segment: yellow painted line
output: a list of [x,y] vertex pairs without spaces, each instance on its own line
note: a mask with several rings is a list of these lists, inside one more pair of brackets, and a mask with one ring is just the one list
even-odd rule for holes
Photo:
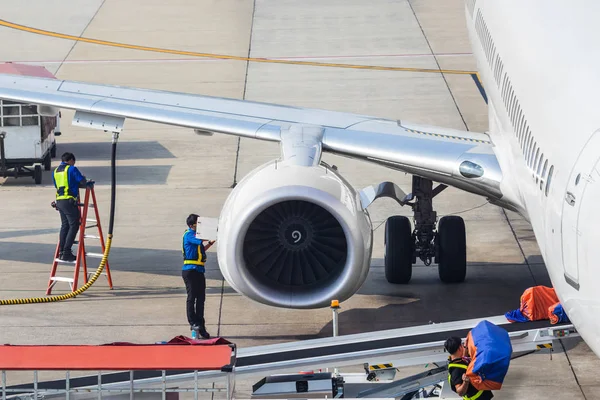
[[194,52],[129,44],[75,36],[35,28],[6,21],[0,19],[0,26],[44,36],[113,47],[151,52],[217,59],[245,61],[279,64],[302,65],[308,66],[371,70],[434,73],[465,75],[476,73],[475,71],[448,70],[415,68],[391,67],[382,66],[362,65],[316,62],[308,61],[300,61],[247,57],[209,53]]

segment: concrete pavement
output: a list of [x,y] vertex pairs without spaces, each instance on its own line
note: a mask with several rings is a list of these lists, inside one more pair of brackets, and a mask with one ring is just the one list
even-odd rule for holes
[[[278,145],[221,135],[200,138],[190,130],[127,120],[118,149],[118,183],[115,234],[110,262],[115,288],[108,291],[104,277],[77,299],[51,304],[0,307],[0,342],[16,344],[101,343],[117,341],[154,342],[189,333],[184,311],[185,293],[180,274],[180,238],[190,211],[216,218],[233,184],[263,162],[278,156]],[[298,2],[262,0],[188,1],[81,0],[76,7],[69,3],[33,0],[25,10],[20,4],[0,4],[1,19],[41,29],[116,42],[197,52],[355,64],[464,70],[476,69],[465,31],[463,4],[460,0]],[[60,78],[159,89],[345,111],[477,131],[487,130],[486,105],[470,75],[348,69],[220,60],[111,47],[56,38],[0,27],[4,45],[0,61],[27,61],[44,65]],[[367,282],[354,297],[341,305],[340,334],[345,334],[444,321],[497,315],[519,306],[519,296],[529,285],[550,284],[530,227],[521,217],[486,203],[485,199],[448,188],[433,202],[440,215],[459,213],[467,223],[469,271],[466,283],[456,286],[440,284],[435,267],[416,266],[410,286],[388,285],[383,272],[383,221],[392,214],[408,215],[408,210],[388,199],[378,200],[370,212],[376,228],[372,267]],[[0,188],[0,271],[4,272],[0,287],[0,298],[43,296],[59,226],[58,214],[48,205],[54,199],[50,172],[44,172],[44,183],[36,187],[29,178],[7,179]],[[209,331],[244,346],[331,336],[331,315],[329,309],[308,311],[276,309],[251,302],[231,289],[220,274],[214,251],[209,252],[206,314]],[[543,352],[515,359],[504,388],[495,398],[599,398],[595,391],[600,383],[593,373],[600,363],[581,341],[565,351],[557,348],[551,358]],[[106,230],[109,210],[109,134],[70,126],[73,112],[63,111],[62,136],[58,138],[58,154],[72,150],[83,173],[97,181],[96,191]],[[391,179],[407,189],[411,176],[376,166],[326,154],[323,161],[336,165],[356,188]],[[248,386],[238,382],[239,396],[248,395]],[[66,292],[66,285],[55,288],[56,293]]]

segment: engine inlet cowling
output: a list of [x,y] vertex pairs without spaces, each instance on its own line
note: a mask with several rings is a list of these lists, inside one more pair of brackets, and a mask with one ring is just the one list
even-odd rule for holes
[[300,308],[315,308],[328,306],[333,298],[343,302],[358,290],[366,278],[370,264],[372,240],[372,230],[368,213],[362,207],[358,193],[335,171],[323,165],[309,167],[288,165],[274,161],[266,164],[251,172],[239,183],[226,200],[219,221],[217,246],[219,267],[228,283],[237,291],[258,302],[279,307]]

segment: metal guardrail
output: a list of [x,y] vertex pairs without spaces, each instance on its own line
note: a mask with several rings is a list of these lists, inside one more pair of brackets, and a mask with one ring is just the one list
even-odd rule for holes
[[84,398],[93,398],[94,393],[98,399],[102,399],[104,395],[119,394],[130,394],[130,399],[134,399],[134,393],[157,393],[162,394],[162,399],[167,400],[167,393],[194,393],[194,400],[197,400],[199,393],[221,393],[225,392],[228,400],[232,398],[233,394],[233,373],[227,373],[226,385],[224,388],[210,387],[199,387],[198,371],[194,371],[193,376],[193,387],[185,388],[175,386],[171,383],[168,384],[166,370],[162,370],[162,376],[158,384],[161,386],[157,388],[139,387],[135,388],[134,371],[129,371],[130,379],[127,388],[102,387],[102,371],[98,371],[97,378],[97,385],[75,388],[71,387],[70,383],[71,379],[69,370],[65,372],[65,389],[51,389],[39,387],[38,370],[33,370],[33,375],[32,388],[7,388],[7,372],[3,369],[1,373],[2,386],[1,391],[2,395],[1,400],[18,399],[22,400],[29,399],[42,399],[63,398],[69,400],[80,400]]

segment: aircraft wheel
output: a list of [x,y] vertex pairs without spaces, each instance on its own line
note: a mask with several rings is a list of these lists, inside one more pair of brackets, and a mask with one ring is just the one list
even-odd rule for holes
[[439,254],[437,259],[439,276],[441,280],[446,283],[456,283],[463,282],[466,276],[466,233],[464,220],[458,216],[445,216],[439,220],[437,237]]
[[393,216],[387,219],[385,227],[385,253],[384,258],[386,280],[390,283],[397,284],[404,284],[410,281],[412,274],[412,260],[413,256],[412,231],[410,220],[404,216]]
[[34,168],[34,178],[35,184],[41,184],[42,182],[42,169],[40,165],[36,165]]

